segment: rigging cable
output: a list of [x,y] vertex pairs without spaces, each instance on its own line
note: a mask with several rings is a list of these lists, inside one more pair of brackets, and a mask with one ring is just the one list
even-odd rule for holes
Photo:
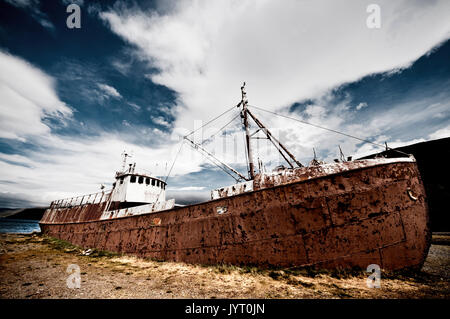
[[[185,140],[183,139],[181,142],[180,146],[176,155],[173,161],[169,171],[164,180],[165,185],[167,185],[167,181],[170,175],[176,161],[180,153]],[[160,196],[163,190],[163,188],[162,187],[158,195],[157,199],[153,205],[152,208],[153,209],[156,203],[160,202],[159,201]],[[165,187],[164,188],[165,190]]]
[[201,145],[202,145],[207,142],[213,137],[219,133],[225,128],[229,125],[239,116],[240,116],[240,112],[235,116],[228,122],[216,132],[207,138],[203,140],[200,144]]
[[183,139],[181,142],[180,146],[176,155],[173,161],[169,171],[164,181],[167,185],[167,183],[166,183],[170,175],[176,161],[180,153],[185,140]]
[[342,135],[368,143],[381,147],[409,156],[410,154],[394,149],[390,148],[391,147],[388,148],[384,145],[383,145],[367,140],[348,134],[341,132],[328,128],[311,123],[291,117],[273,112],[256,106],[250,105],[247,106],[269,113],[282,117],[293,120],[298,122],[316,127],[325,130],[336,133]]
[[204,127],[216,120],[227,113],[234,109],[237,106],[232,106],[232,107],[219,115],[206,123],[200,127],[192,131],[188,134],[184,136],[185,138],[193,134]]
[[[232,106],[232,107],[228,109],[222,113],[206,123],[200,127],[192,131],[188,134],[183,137],[183,139],[189,141],[190,143],[189,145],[198,151],[216,166],[223,170],[234,179],[238,181],[241,179],[247,180],[240,173],[231,168],[227,165],[215,157],[210,153],[202,148],[201,144],[197,144],[190,139],[188,137],[211,123],[229,112],[233,110],[236,106]],[[229,173],[231,172],[226,171],[225,167],[227,167],[231,171],[240,177],[241,178],[237,178],[231,174]],[[237,116],[235,116],[230,122],[226,124],[226,126],[230,124]],[[209,158],[208,157],[208,156],[215,159],[216,163]],[[198,148],[203,149],[201,153]],[[219,132],[212,134],[215,135]],[[218,161],[221,165],[217,164]]]
[[[191,143],[190,146],[201,153],[203,156],[215,165],[229,175],[235,180],[236,180],[238,183],[240,179],[234,176],[223,167],[223,166],[227,167],[227,165],[215,157],[213,155],[202,148],[200,146],[200,150],[198,149],[199,145],[195,144],[194,142],[187,138],[184,139],[188,140]],[[223,165],[222,166],[216,163],[217,162],[218,162]],[[212,158],[217,161],[215,162],[210,158]],[[206,154],[206,155],[204,154],[205,152]]]

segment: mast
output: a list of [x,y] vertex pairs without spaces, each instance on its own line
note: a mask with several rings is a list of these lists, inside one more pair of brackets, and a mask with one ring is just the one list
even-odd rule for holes
[[250,140],[250,135],[248,123],[248,112],[247,107],[248,101],[246,97],[245,86],[245,82],[244,82],[242,87],[241,88],[242,99],[238,106],[242,105],[241,117],[243,118],[243,122],[245,129],[246,139],[246,143],[248,156],[249,168],[248,166],[249,176],[250,180],[253,180],[255,176],[253,158],[251,145]]
[[[294,169],[294,165],[289,161],[287,157],[291,158],[292,161],[299,167],[304,167],[285,146],[273,136],[269,130],[247,109],[248,101],[246,97],[245,86],[245,81],[241,88],[242,94],[242,99],[238,106],[238,107],[242,105],[241,118],[242,116],[245,129],[249,166],[249,174],[250,180],[254,180],[255,175],[251,144],[250,141],[252,137],[251,136],[261,130],[264,132],[267,137],[272,143],[290,166]],[[248,116],[250,116],[260,129],[251,135],[250,135],[248,123]],[[284,151],[286,155],[282,152]]]
[[[192,148],[198,151],[208,158],[213,159],[211,162],[223,170],[237,181],[242,180],[250,181],[255,179],[256,174],[255,171],[255,165],[253,159],[253,152],[251,142],[252,136],[262,130],[269,140],[283,157],[292,169],[294,167],[294,163],[299,167],[303,166],[285,146],[277,139],[273,135],[248,108],[248,102],[245,90],[245,81],[241,87],[241,100],[235,107],[239,108],[241,105],[240,115],[243,121],[243,125],[245,129],[246,148],[248,160],[248,177],[246,177],[234,169],[217,158],[201,146],[204,143],[198,144],[187,137],[193,134],[196,130],[185,136],[183,140],[187,140]],[[250,135],[249,116],[259,128],[252,134]],[[206,124],[201,127],[203,127],[235,108],[234,107],[223,113]],[[263,164],[260,162],[260,171]],[[252,137],[256,139],[260,137]]]
[[123,151],[123,153],[121,154],[123,158],[122,163],[122,167],[121,172],[124,172],[126,167],[127,156],[128,157],[132,157],[127,153],[125,152],[127,151]]
[[267,137],[274,145],[289,165],[293,168],[293,166],[289,160],[286,157],[281,150],[281,149],[285,151],[288,156],[296,163],[298,167],[303,167],[303,166],[294,156],[281,142],[277,140],[267,128],[248,110],[247,111],[247,112],[252,118],[259,127],[263,130]]

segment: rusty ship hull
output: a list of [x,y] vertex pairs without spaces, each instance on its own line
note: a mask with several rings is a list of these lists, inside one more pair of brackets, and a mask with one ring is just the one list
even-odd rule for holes
[[431,239],[428,216],[428,209],[424,189],[415,160],[407,159],[385,159],[348,162],[302,168],[277,178],[256,177],[252,191],[213,200],[202,203],[155,212],[118,217],[103,218],[106,203],[90,204],[64,208],[52,207],[46,211],[39,225],[43,233],[83,247],[117,252],[161,260],[205,264],[225,263],[229,264],[291,267],[296,266],[313,266],[321,268],[352,267],[366,268],[369,264],[379,264],[383,269],[420,268],[427,255]]

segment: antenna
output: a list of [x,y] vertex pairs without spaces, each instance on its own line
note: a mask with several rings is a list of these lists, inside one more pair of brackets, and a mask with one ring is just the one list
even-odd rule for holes
[[125,151],[124,150],[122,154],[121,154],[123,158],[122,166],[122,170],[120,171],[124,172],[126,167],[127,157],[131,157],[133,156],[129,154]]
[[249,168],[248,166],[249,178],[251,180],[253,180],[255,176],[253,158],[251,145],[250,141],[250,137],[248,121],[248,108],[247,110],[248,101],[246,96],[245,87],[245,82],[243,82],[243,84],[241,88],[241,102],[237,105],[239,106],[237,107],[242,106],[241,117],[242,117],[245,130],[246,144],[247,148],[248,160]]
[[340,158],[342,162],[343,162],[347,161],[345,160],[345,156],[344,153],[343,153],[341,148],[340,145],[338,145],[340,153]]

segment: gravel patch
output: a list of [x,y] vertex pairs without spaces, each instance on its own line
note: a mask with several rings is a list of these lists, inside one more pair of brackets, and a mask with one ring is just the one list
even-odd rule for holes
[[[239,267],[227,265],[206,266],[181,263],[156,261],[94,250],[87,252],[68,243],[37,234],[32,235],[0,234],[0,298],[42,299],[55,298],[192,298],[376,298],[450,298],[450,246],[442,245],[432,245],[423,269],[419,272],[381,272],[381,288],[368,288],[366,282],[368,274],[363,271],[317,271],[309,269],[261,269],[254,267]],[[77,265],[79,269],[79,288],[74,288],[77,280],[69,280],[70,289],[67,282],[72,274],[67,272],[69,265]]]

